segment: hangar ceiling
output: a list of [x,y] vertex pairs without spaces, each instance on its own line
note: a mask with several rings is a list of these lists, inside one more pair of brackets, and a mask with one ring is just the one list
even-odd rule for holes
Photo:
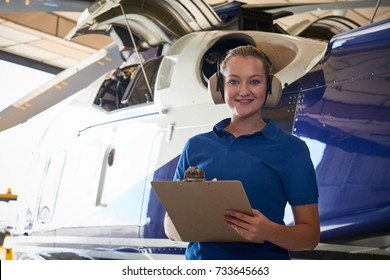
[[[77,3],[80,8],[80,12],[48,12],[36,11],[32,5],[33,1],[23,0],[0,0],[0,59],[5,60],[55,73],[74,65],[86,58],[99,49],[103,48],[112,41],[109,37],[98,35],[88,35],[75,38],[69,41],[63,39],[70,29],[75,26],[77,20],[81,14],[83,6],[87,7],[91,1],[72,1]],[[290,16],[285,18],[278,19],[277,22],[282,28],[286,29],[290,28],[299,23],[308,20],[312,21],[328,15],[341,15],[346,16],[360,25],[364,25],[368,24],[375,13],[374,22],[382,20],[390,17],[390,7],[381,7],[376,11],[374,1],[372,8],[340,10],[336,11],[318,11]],[[272,1],[272,3],[314,3],[323,1],[309,0],[283,0],[279,1]],[[217,5],[228,1],[214,0],[207,0],[212,5]],[[17,12],[24,3],[25,8],[21,10],[27,10],[31,4],[31,11]],[[242,1],[251,4],[267,1],[252,0]],[[14,8],[9,8],[15,4]]]
[[[35,61],[57,67],[61,69],[65,69],[79,62],[95,52],[95,51],[104,47],[112,41],[108,36],[90,35],[75,38],[70,41],[63,39],[69,30],[74,27],[81,13],[73,12],[23,12],[21,13],[10,13],[0,14],[0,50],[4,52],[3,56],[9,54],[31,59],[31,64]],[[6,60],[17,59],[17,57],[10,58]]]

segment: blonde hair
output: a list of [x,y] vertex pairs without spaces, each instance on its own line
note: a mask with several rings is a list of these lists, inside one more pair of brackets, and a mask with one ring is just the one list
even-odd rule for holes
[[272,70],[272,64],[268,57],[262,51],[255,47],[251,45],[246,45],[244,46],[240,46],[229,50],[225,55],[220,63],[220,72],[223,73],[223,69],[224,70],[229,59],[236,56],[240,56],[247,57],[249,56],[254,57],[260,59],[263,63],[265,70],[266,75],[267,79],[270,75]]

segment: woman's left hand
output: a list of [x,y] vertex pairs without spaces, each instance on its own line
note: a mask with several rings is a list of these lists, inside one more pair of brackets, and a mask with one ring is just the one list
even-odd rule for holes
[[252,242],[259,243],[263,243],[267,238],[267,232],[269,232],[272,222],[268,219],[259,211],[255,209],[252,209],[253,216],[248,215],[244,213],[232,210],[228,210],[225,215],[225,220],[226,224],[233,228],[236,232],[246,239]]

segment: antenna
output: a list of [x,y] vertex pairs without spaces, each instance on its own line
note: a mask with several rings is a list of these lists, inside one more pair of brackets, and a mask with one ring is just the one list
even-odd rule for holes
[[369,22],[369,23],[373,23],[373,21],[375,17],[379,7],[381,3],[381,0],[378,0],[373,14]]
[[131,30],[130,25],[127,18],[124,10],[122,4],[119,4],[120,7],[123,15],[125,18],[127,28],[136,53],[139,61],[142,72],[145,78],[145,81],[147,85],[150,95],[152,95],[153,94],[147,77],[140,55],[136,46],[136,44]]

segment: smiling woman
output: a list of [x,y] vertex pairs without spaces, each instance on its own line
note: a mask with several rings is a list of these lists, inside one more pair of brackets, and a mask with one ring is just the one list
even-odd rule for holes
[[[236,180],[241,181],[252,207],[252,214],[229,209],[224,216],[224,222],[241,236],[246,242],[204,242],[200,240],[190,240],[185,253],[186,259],[216,260],[255,259],[291,259],[289,251],[311,250],[318,245],[320,234],[318,207],[318,191],[314,168],[305,142],[276,126],[273,120],[263,119],[262,110],[267,95],[272,92],[267,85],[271,83],[270,76],[271,62],[263,52],[253,45],[245,45],[236,47],[228,51],[221,61],[218,76],[221,93],[230,112],[230,118],[224,118],[215,125],[211,131],[198,134],[188,139],[182,151],[173,180],[183,180],[185,171],[190,167],[196,166],[207,174],[209,181],[212,177],[221,180]],[[182,240],[169,216],[166,215],[164,226],[168,237],[176,241]],[[291,206],[295,223],[289,227],[284,224],[284,211],[288,202]]]

